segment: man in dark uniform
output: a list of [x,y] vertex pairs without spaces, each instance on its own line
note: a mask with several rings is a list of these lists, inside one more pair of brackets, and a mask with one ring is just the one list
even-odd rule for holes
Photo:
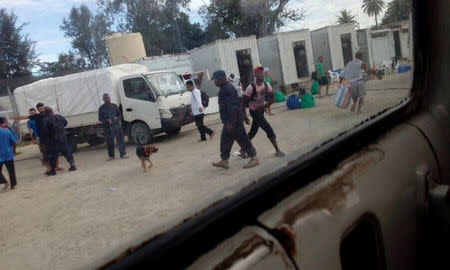
[[59,115],[55,115],[52,109],[47,106],[45,110],[47,117],[43,121],[43,125],[41,129],[42,136],[41,139],[41,143],[46,154],[48,161],[50,165],[50,171],[46,172],[47,175],[56,175],[56,162],[59,154],[62,154],[70,165],[69,171],[73,171],[77,169],[76,168],[73,157],[69,148],[68,143],[67,137],[65,133],[65,128],[67,125],[67,120],[63,116]]
[[212,79],[215,81],[216,86],[220,87],[218,95],[218,100],[220,117],[223,124],[220,147],[221,155],[221,161],[212,164],[213,166],[228,169],[229,165],[228,158],[229,160],[231,148],[236,140],[241,148],[251,159],[243,168],[250,168],[259,165],[259,161],[256,155],[256,151],[249,138],[244,127],[244,115],[243,115],[239,98],[235,88],[227,79],[225,72],[222,70],[217,70],[213,75]]
[[99,121],[103,124],[104,132],[106,139],[108,150],[109,161],[115,159],[114,144],[114,138],[116,138],[120,155],[120,158],[124,159],[127,158],[124,140],[124,137],[121,125],[121,112],[116,104],[111,103],[111,99],[109,95],[105,93],[103,96],[104,104],[99,107]]

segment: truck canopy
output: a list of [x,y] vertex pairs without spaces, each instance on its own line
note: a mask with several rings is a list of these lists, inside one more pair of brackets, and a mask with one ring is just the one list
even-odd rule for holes
[[145,66],[137,64],[123,64],[106,68],[83,72],[60,77],[43,79],[31,84],[17,88],[14,93],[20,115],[27,115],[30,108],[35,108],[36,104],[40,102],[52,107],[55,112],[64,116],[70,116],[88,113],[97,112],[99,107],[103,102],[102,98],[104,93],[108,93],[111,97],[112,103],[119,103],[118,84],[122,77],[149,72]]

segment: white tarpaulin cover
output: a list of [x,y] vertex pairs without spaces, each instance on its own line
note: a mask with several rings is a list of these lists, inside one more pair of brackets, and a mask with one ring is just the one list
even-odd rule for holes
[[113,103],[118,103],[118,85],[120,78],[134,74],[147,73],[148,69],[145,66],[136,64],[123,64],[101,69],[68,75],[60,77],[44,79],[28,85],[17,88],[14,92],[20,115],[28,115],[29,108],[35,108],[36,104],[40,102],[46,105],[52,107],[55,112],[64,116],[73,116],[88,113],[97,112],[99,107],[103,102],[102,97],[104,93],[110,94]]

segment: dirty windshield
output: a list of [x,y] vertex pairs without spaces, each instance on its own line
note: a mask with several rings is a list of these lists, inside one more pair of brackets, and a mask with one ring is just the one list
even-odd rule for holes
[[[0,189],[0,269],[94,269],[117,257],[125,251],[170,230],[225,198],[229,198],[268,174],[283,168],[294,160],[318,149],[372,118],[383,116],[409,100],[414,70],[414,36],[412,6],[410,0],[282,0],[173,0],[40,0],[0,1],[0,117],[1,168]],[[148,88],[164,98],[155,101]]]
[[144,75],[154,90],[158,92],[159,95],[167,96],[168,95],[180,93],[186,91],[186,87],[178,76],[172,72],[167,73],[156,73]]

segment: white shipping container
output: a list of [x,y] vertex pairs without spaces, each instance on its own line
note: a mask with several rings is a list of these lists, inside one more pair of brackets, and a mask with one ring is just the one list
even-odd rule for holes
[[371,38],[372,42],[371,44],[373,55],[373,59],[374,63],[378,66],[382,64],[388,64],[392,63],[392,60],[395,56],[395,44],[393,34],[393,32],[389,30],[380,30],[376,31],[371,31]]
[[311,32],[311,39],[313,50],[315,64],[318,60],[318,56],[322,56],[324,59],[323,65],[325,70],[333,70],[345,68],[345,65],[353,59],[354,55],[358,50],[356,31],[354,23],[348,23],[337,25],[329,26],[315,30]]
[[191,55],[186,53],[187,54],[165,55],[157,56],[141,58],[135,61],[135,63],[140,64],[146,66],[149,70],[153,71],[162,70],[170,70],[174,71],[178,75],[182,75],[186,73],[193,73],[194,71],[192,67],[192,60]]
[[363,61],[371,67],[373,67],[372,66],[374,62],[373,60],[372,43],[371,37],[369,29],[360,29],[362,30],[357,30],[357,41],[359,49],[363,54]]
[[315,70],[310,33],[308,29],[299,30],[279,33],[266,37],[257,40],[260,57],[262,65],[269,68],[274,81],[277,81],[281,85],[288,85],[299,82],[303,79],[310,77],[311,72]]
[[[207,70],[212,75],[214,71],[221,69],[225,71],[228,77],[232,73],[237,75],[240,77],[244,84],[253,81],[253,75],[252,68],[260,63],[257,43],[255,35],[236,39],[218,40],[202,47],[191,50],[192,64],[194,70]],[[211,96],[217,96],[218,88],[210,81],[204,81],[202,88],[202,90],[206,92]]]

